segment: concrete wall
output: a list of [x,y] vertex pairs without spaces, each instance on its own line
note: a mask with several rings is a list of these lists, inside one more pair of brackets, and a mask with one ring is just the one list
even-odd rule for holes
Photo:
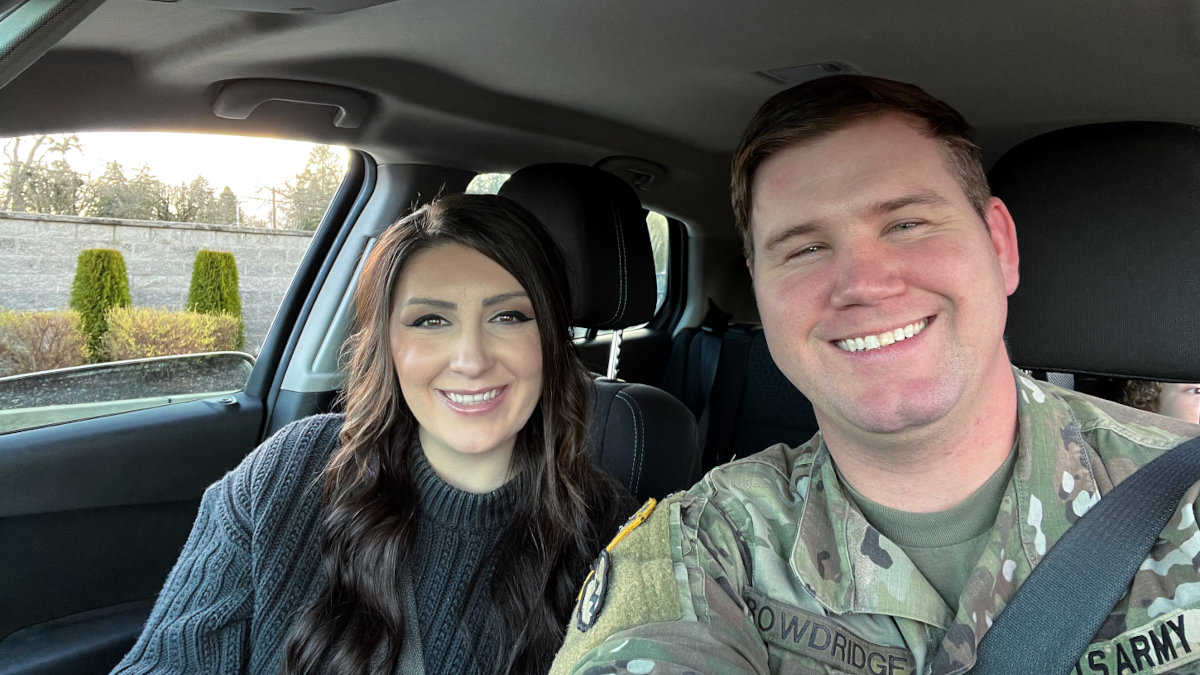
[[135,306],[184,309],[195,255],[201,249],[232,252],[236,259],[246,333],[246,351],[256,354],[311,238],[311,232],[182,223],[153,222],[0,212],[0,308],[20,310],[55,310],[66,309],[78,254],[88,248],[108,248],[122,251],[129,276],[132,301]]

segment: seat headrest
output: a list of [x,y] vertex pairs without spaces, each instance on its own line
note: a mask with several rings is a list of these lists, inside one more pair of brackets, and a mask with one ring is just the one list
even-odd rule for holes
[[515,172],[501,187],[499,194],[515,200],[533,213],[546,226],[565,253],[569,268],[575,326],[599,329],[619,329],[647,322],[653,317],[656,303],[656,284],[652,249],[646,224],[646,215],[633,188],[613,174],[588,166],[560,163],[548,163],[531,166]]
[[992,191],[1007,204],[1016,223],[1020,256],[1020,284],[1010,300],[1007,333],[1013,363],[1029,369],[1170,381],[1200,381],[1200,313],[1197,309],[1200,270],[1200,129],[1177,123],[1129,122],[1089,125],[1052,132],[1030,139],[1010,150],[990,171]]

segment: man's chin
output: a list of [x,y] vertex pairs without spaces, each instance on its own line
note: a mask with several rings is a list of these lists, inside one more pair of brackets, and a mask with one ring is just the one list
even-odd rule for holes
[[920,398],[912,397],[898,402],[878,403],[873,405],[865,404],[844,408],[840,417],[843,423],[852,427],[846,431],[855,431],[873,434],[894,436],[908,432],[914,432],[934,426],[948,415],[953,405],[937,398],[925,396]]

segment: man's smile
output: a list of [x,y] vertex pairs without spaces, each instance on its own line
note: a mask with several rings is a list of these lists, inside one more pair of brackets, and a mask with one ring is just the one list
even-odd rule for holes
[[833,341],[833,344],[844,351],[853,352],[879,349],[915,336],[925,329],[929,321],[929,317],[881,333],[847,338]]

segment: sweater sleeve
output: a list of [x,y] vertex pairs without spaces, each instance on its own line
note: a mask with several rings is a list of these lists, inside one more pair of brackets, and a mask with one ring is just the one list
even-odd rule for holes
[[288,475],[305,462],[306,453],[297,451],[297,445],[320,444],[325,436],[336,436],[337,416],[318,416],[290,424],[253,452],[236,468],[206,490],[189,537],[160,594],[142,633],[131,650],[111,673],[117,675],[243,672],[249,660],[251,621],[254,613],[253,540],[256,520],[272,510],[260,500],[287,499],[286,495],[264,496],[263,476]]
[[235,495],[246,492],[235,489],[234,482],[247,479],[243,464],[205,492],[191,533],[155,604],[141,635],[131,650],[113,671],[113,675],[154,674],[197,672],[241,672],[252,598],[249,530],[245,507],[235,503]]

